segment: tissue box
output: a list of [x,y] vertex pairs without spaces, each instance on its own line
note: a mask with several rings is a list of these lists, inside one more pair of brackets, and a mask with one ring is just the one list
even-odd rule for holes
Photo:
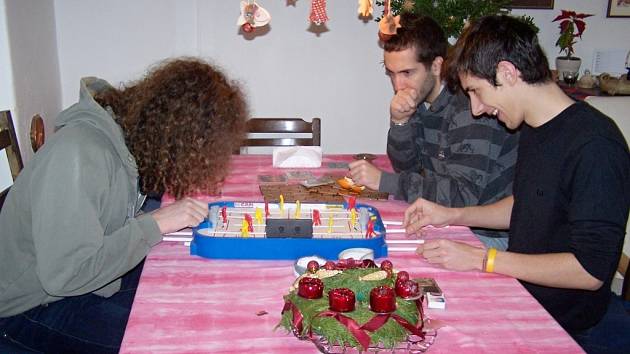
[[284,168],[317,168],[321,166],[322,158],[322,151],[320,146],[295,146],[293,147],[282,147],[274,148],[273,153],[273,167]]

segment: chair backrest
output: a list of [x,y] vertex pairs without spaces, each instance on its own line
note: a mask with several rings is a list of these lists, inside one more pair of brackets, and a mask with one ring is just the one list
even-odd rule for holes
[[299,118],[253,118],[247,121],[247,138],[242,142],[241,146],[246,147],[265,147],[288,146],[321,146],[321,122],[320,118],[313,118],[311,123]]
[[17,138],[10,112],[8,111],[0,111],[0,190],[0,209],[9,190],[13,182],[23,167],[23,163],[20,152]]

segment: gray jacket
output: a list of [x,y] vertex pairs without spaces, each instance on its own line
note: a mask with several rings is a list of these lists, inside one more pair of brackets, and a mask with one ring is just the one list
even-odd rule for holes
[[[518,133],[510,132],[494,118],[486,117],[472,117],[469,100],[460,92],[453,94],[445,88],[428,109],[422,102],[407,125],[401,126],[392,125],[388,134],[387,152],[396,173],[382,173],[379,190],[387,192],[410,203],[421,197],[445,206],[454,207],[489,204],[511,195],[518,147]],[[477,234],[506,237],[508,233],[500,233],[483,230],[474,230]]]
[[0,214],[0,317],[6,317],[21,313],[39,305],[56,301],[65,297],[92,293],[109,297],[120,289],[120,278],[143,259],[151,247],[161,241],[159,228],[153,217],[147,214],[136,216],[141,203],[138,191],[138,172],[134,158],[126,147],[120,126],[115,122],[110,113],[99,105],[92,97],[93,92],[109,86],[105,81],[91,78],[81,80],[80,101],[61,113],[56,122],[57,131],[43,146],[20,174],[11,189]]

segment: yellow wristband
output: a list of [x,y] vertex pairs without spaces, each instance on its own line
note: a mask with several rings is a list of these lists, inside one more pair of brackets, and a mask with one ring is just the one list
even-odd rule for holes
[[494,270],[494,264],[497,251],[495,248],[489,248],[487,252],[486,259],[485,272],[492,273]]

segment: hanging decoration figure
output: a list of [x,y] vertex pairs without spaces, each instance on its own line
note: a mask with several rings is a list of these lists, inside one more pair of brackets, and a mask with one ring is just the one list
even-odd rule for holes
[[316,25],[321,25],[327,22],[329,19],[326,12],[326,0],[312,0],[311,5],[311,10],[309,20]]
[[372,0],[358,0],[358,12],[361,17],[368,17],[372,15],[373,11],[373,7]]
[[390,0],[385,0],[384,6],[385,6],[383,17],[379,23],[379,31],[378,35],[380,40],[384,42],[390,39],[396,32],[397,28],[401,27],[400,22],[400,16],[393,16],[391,9],[391,5]]
[[245,1],[240,1],[240,9],[241,9],[239,18],[237,20],[237,25],[242,28],[243,32],[250,33],[254,31],[256,27],[261,27],[266,25],[271,21],[271,17],[268,11],[257,4],[255,0],[249,0]]

